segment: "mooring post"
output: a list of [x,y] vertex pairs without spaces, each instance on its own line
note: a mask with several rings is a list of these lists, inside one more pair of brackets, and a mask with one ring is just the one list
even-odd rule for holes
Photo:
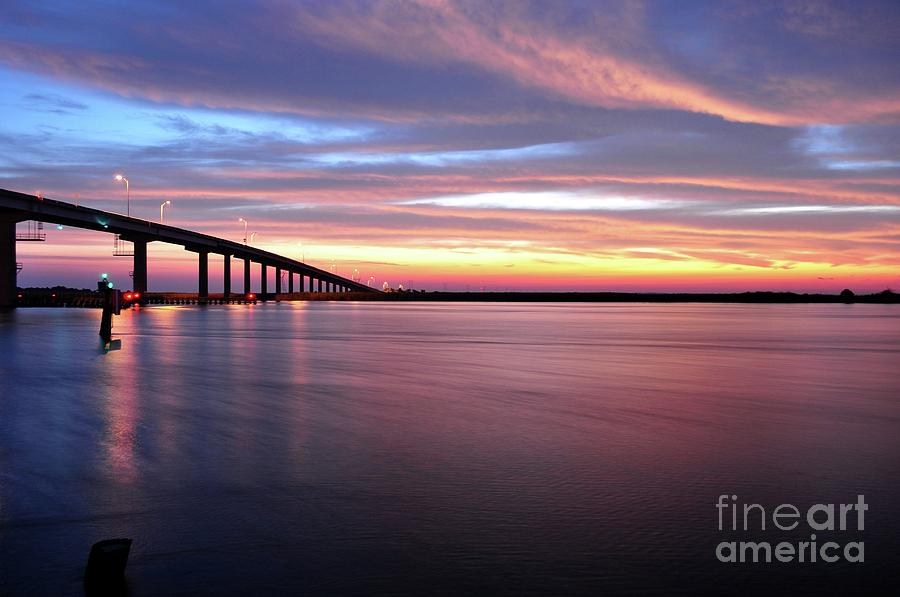
[[112,336],[112,315],[119,314],[121,304],[119,291],[114,289],[113,283],[108,279],[107,274],[102,274],[97,286],[102,295],[103,300],[100,329],[99,334],[104,342],[111,342]]
[[86,594],[91,595],[100,595],[127,594],[127,588],[125,584],[124,574],[128,559],[132,542],[131,538],[123,538],[119,539],[109,539],[97,542],[92,546],[85,571],[84,579]]

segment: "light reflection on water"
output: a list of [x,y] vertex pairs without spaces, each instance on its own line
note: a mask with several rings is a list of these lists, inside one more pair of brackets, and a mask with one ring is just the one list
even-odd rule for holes
[[[504,591],[510,593],[693,592],[712,583],[750,592],[774,584],[797,593],[890,579],[899,533],[894,507],[900,498],[896,477],[900,444],[900,310],[878,305],[669,305],[285,303],[201,308],[155,307],[117,317],[114,329],[123,349],[105,354],[98,348],[96,311],[25,309],[0,315],[0,594],[78,594],[83,562],[92,541],[121,534],[136,539],[128,574],[135,595],[296,590],[316,593]],[[728,567],[714,560],[716,499],[721,492],[768,504],[854,501],[863,492],[870,504],[866,569],[800,568]]]

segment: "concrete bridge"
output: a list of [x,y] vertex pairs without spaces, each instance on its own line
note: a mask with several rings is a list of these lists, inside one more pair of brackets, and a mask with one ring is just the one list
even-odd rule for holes
[[[295,292],[294,278],[299,275],[297,292],[379,292],[363,284],[282,256],[243,244],[180,228],[104,211],[8,190],[0,189],[0,307],[10,307],[16,305],[16,223],[31,220],[116,234],[134,245],[133,290],[143,293],[147,291],[147,243],[162,242],[179,245],[198,254],[198,297],[203,299],[208,297],[208,257],[210,253],[224,255],[224,297],[232,295],[231,272],[231,259],[243,260],[243,293],[250,293],[251,263],[261,264],[260,295],[269,295],[267,269],[271,267],[275,269],[275,282],[274,293]],[[282,271],[288,272],[286,289],[281,289]]]

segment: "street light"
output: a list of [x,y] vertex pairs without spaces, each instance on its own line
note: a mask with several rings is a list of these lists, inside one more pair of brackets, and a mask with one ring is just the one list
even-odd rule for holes
[[247,230],[248,222],[242,217],[240,217],[238,221],[244,224],[244,231],[243,242],[246,246],[247,242]]
[[168,200],[164,201],[166,202],[161,203],[160,208],[160,224],[162,224],[164,219],[164,210],[165,206],[170,205],[172,201]]
[[131,217],[130,216],[130,193],[129,180],[121,174],[116,174],[114,179],[119,182],[124,182],[126,191],[127,211],[127,216]]
[[250,237],[250,243],[252,244],[254,239],[257,234],[257,232],[251,232]]

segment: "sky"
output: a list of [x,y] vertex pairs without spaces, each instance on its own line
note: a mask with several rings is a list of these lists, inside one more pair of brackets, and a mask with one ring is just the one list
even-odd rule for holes
[[[4,0],[0,11],[0,187],[125,213],[125,188],[113,178],[120,172],[130,180],[131,215],[158,221],[160,203],[167,200],[165,223],[241,241],[245,217],[257,246],[359,279],[432,290],[759,291],[871,292],[900,286],[900,3],[860,1],[728,2],[451,1],[447,0],[290,2],[34,1]],[[125,278],[131,260],[113,256],[110,235],[48,226],[46,243],[18,243],[19,286],[91,286],[100,270]],[[196,257],[179,247],[150,244],[149,284],[152,290],[196,290]],[[210,265],[212,291],[221,286],[221,261]]]

